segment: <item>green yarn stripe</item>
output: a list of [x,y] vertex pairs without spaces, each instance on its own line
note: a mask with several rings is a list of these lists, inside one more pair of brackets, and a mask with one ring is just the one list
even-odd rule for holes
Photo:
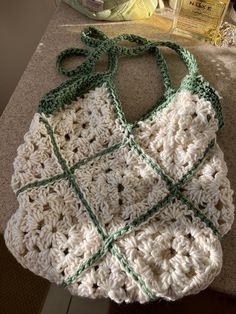
[[53,130],[49,123],[45,118],[41,117],[40,120],[42,122],[43,122],[47,130],[47,132],[50,138],[52,145],[54,153],[57,158],[58,161],[61,166],[62,169],[66,175],[70,176],[71,174],[68,168],[65,160],[64,159],[61,155],[54,136]]
[[215,144],[215,140],[212,140],[207,146],[201,158],[198,159],[193,165],[191,169],[187,171],[177,183],[176,185],[175,183],[175,187],[181,186],[185,184],[193,174],[196,170],[198,170],[200,165],[203,164],[204,160],[208,157],[209,152],[214,148]]
[[57,87],[53,89],[49,92],[43,96],[39,103],[38,110],[39,113],[44,114],[48,116],[61,108],[66,104],[68,104],[77,99],[77,97],[84,95],[88,90],[96,87],[103,84],[109,76],[102,73],[93,73],[86,76],[87,77],[81,76],[76,76],[62,83]]
[[76,170],[80,168],[80,167],[97,158],[115,151],[116,150],[117,150],[122,146],[122,142],[119,142],[107,148],[106,148],[91,156],[83,159],[79,161],[73,166],[70,169],[70,170],[72,173]]
[[77,270],[65,280],[64,279],[63,286],[65,287],[74,282],[81,273],[98,261],[107,251],[112,244],[113,239],[111,236],[107,236],[103,241],[103,243],[94,254],[91,255],[87,260],[83,262]]
[[119,262],[128,275],[140,286],[142,290],[148,297],[150,301],[157,299],[156,295],[150,291],[147,287],[145,283],[139,274],[135,272],[133,268],[131,267],[129,263],[125,258],[123,254],[121,254],[117,247],[118,246],[113,245],[110,250],[111,253],[116,256]]
[[147,120],[151,120],[155,118],[156,114],[165,108],[169,106],[172,100],[176,95],[178,93],[184,91],[190,91],[194,94],[205,100],[210,102],[215,114],[218,124],[219,129],[224,126],[223,115],[220,102],[218,97],[212,88],[210,87],[208,82],[204,78],[202,83],[198,85],[201,76],[199,75],[195,81],[195,85],[193,85],[193,82],[187,82],[182,84],[176,91],[172,91],[167,97],[163,97],[143,115],[137,120],[133,124],[133,128],[137,128],[140,122],[143,122]]
[[147,155],[145,153],[143,149],[132,139],[128,142],[128,144],[129,148],[136,153],[136,154],[139,158],[141,160],[145,162],[145,164],[152,168],[166,183],[168,187],[172,187],[173,183],[173,180],[167,175],[164,172],[158,164],[151,158]]
[[121,228],[116,231],[113,232],[110,236],[114,241],[123,235],[135,229],[140,226],[140,225],[145,223],[156,215],[156,213],[169,203],[174,197],[174,195],[170,193],[166,196],[156,204],[149,209],[147,211],[136,218],[130,223]]
[[131,128],[136,128],[138,127],[140,122],[143,122],[147,120],[152,120],[158,112],[162,111],[165,108],[170,104],[172,99],[175,97],[176,93],[175,94],[174,92],[169,95],[165,97],[164,95],[158,102],[157,102],[148,110],[147,110],[145,114],[140,117],[139,119],[134,122],[133,123],[133,127]]
[[54,181],[59,181],[59,180],[67,178],[67,175],[64,173],[53,176],[46,179],[41,180],[37,180],[31,183],[25,185],[21,188],[16,191],[16,196],[17,196],[21,193],[29,189],[36,187],[46,186],[47,185],[56,182]]
[[121,126],[125,129],[126,129],[128,124],[125,117],[123,110],[122,110],[120,102],[118,97],[116,91],[115,87],[111,79],[107,82],[107,86],[109,93],[110,98],[112,102],[114,112]]
[[79,198],[82,203],[86,209],[88,213],[90,218],[95,226],[100,236],[101,236],[102,240],[105,240],[106,236],[105,237],[105,232],[101,225],[100,225],[99,221],[97,217],[89,205],[83,194],[78,185],[74,176],[75,175],[71,175],[68,179],[75,193]]
[[[66,162],[61,155],[54,136],[53,131],[49,123],[45,118],[41,118],[41,120],[44,124],[50,137],[53,148],[54,153],[58,160],[61,166],[63,171],[68,175],[68,179],[74,191],[82,203],[85,207],[91,220],[96,228],[103,241],[106,240],[107,235],[100,224],[98,219],[86,200],[75,179],[74,175],[70,171],[66,164]],[[149,298],[151,294],[153,301],[153,295],[151,291],[146,287],[144,282],[140,280],[141,276],[136,273],[128,263],[125,259],[122,254],[115,249],[112,251],[112,247],[108,249],[111,251],[111,252],[118,260],[123,267],[127,274],[132,277],[142,290],[147,297]],[[115,244],[110,244],[113,245]]]
[[[122,141],[118,143],[113,145],[109,147],[104,149],[93,155],[80,160],[75,165],[70,168],[70,172],[73,173],[82,166],[95,159],[98,157],[108,154],[120,148],[122,144]],[[16,191],[16,196],[17,196],[21,193],[27,190],[35,187],[39,187],[54,183],[54,182],[63,179],[65,179],[69,176],[63,172],[62,174],[59,174],[55,176],[50,177],[46,179],[41,180],[37,180],[24,186]]]
[[152,207],[145,213],[136,218],[130,223],[126,225],[122,228],[116,231],[109,236],[114,240],[115,240],[122,235],[130,231],[144,223],[148,220],[154,217],[156,213],[170,202],[174,197],[178,197],[181,201],[185,200],[185,205],[194,212],[195,216],[201,219],[216,235],[220,236],[219,232],[212,222],[204,215],[201,215],[201,211],[197,209],[183,196],[178,192],[174,195],[175,188],[180,189],[186,182],[187,178],[189,178],[197,168],[204,160],[208,154],[208,153],[214,146],[212,141],[208,146],[203,155],[200,159],[196,161],[192,168],[173,186],[172,191],[156,204]]
[[102,258],[107,251],[107,248],[104,246],[106,245],[103,245],[99,247],[99,249],[86,260],[82,263],[81,264],[79,268],[71,275],[65,280],[63,281],[62,286],[64,288],[65,288],[74,282],[85,270],[92,266],[101,258]]
[[219,240],[222,240],[222,237],[220,233],[213,223],[212,222],[212,221],[208,219],[204,213],[198,209],[185,197],[180,193],[177,193],[176,196],[179,201],[181,201],[182,204],[187,206],[188,209],[194,213],[195,217],[200,218],[201,221],[205,223],[205,225],[213,231],[214,235],[218,236]]

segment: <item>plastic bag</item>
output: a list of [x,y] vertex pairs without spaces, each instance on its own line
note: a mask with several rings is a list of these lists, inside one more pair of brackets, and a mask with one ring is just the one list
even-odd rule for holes
[[156,9],[159,0],[63,0],[68,4],[75,9],[85,15],[91,18],[99,20],[105,20],[116,21],[129,20],[144,19],[150,17]]

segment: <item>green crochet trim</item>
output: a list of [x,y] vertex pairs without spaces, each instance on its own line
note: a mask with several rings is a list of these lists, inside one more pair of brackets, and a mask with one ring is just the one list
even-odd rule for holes
[[98,157],[100,157],[104,155],[108,154],[117,150],[121,147],[123,143],[121,142],[118,143],[113,145],[109,147],[104,149],[97,153],[91,156],[86,158],[79,161],[73,166],[70,169],[71,172],[73,172],[78,169],[83,165],[84,165]]
[[90,74],[85,77],[81,77],[75,76],[75,77],[64,82],[54,89],[53,89],[48,93],[41,98],[38,108],[38,112],[46,114],[47,116],[53,113],[60,108],[64,108],[65,104],[69,104],[77,99],[77,97],[83,96],[88,90],[101,85],[110,76],[103,73],[96,73],[94,74]]
[[181,86],[181,90],[188,90],[202,98],[210,102],[216,114],[216,117],[218,121],[218,125],[221,129],[224,125],[223,115],[221,106],[220,101],[218,96],[207,80],[201,75],[199,75],[194,78],[190,77],[189,77],[182,82]]
[[50,177],[51,178],[41,180],[37,180],[31,183],[25,185],[21,188],[16,191],[16,196],[18,197],[20,193],[21,193],[29,189],[31,189],[37,187],[45,186],[49,184],[56,182],[54,181],[59,181],[59,180],[67,178],[67,175],[64,173],[58,175]]
[[172,187],[173,181],[168,175],[164,173],[164,172],[161,168],[153,159],[146,155],[142,148],[132,139],[128,142],[128,144],[130,149],[136,153],[138,155],[139,159],[143,161],[156,173],[166,182],[167,186],[168,187]]
[[190,202],[189,202],[187,198],[182,195],[182,194],[178,192],[176,195],[177,199],[181,201],[183,205],[186,205],[188,209],[194,213],[195,217],[201,218],[199,219],[204,222],[206,226],[212,230],[214,234],[218,236],[219,240],[222,240],[222,237],[218,230],[212,222],[205,216],[203,212],[198,209]]

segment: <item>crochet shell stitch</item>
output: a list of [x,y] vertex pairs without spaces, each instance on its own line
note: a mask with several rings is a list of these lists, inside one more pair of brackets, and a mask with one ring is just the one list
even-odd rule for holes
[[[72,294],[87,297],[108,297],[117,302],[138,302],[143,303],[160,298],[175,300],[189,294],[195,294],[207,287],[220,272],[222,264],[222,252],[220,240],[231,228],[234,216],[232,193],[222,152],[216,141],[216,133],[223,125],[222,112],[218,97],[207,81],[199,74],[194,57],[185,49],[172,42],[153,41],[134,35],[124,34],[111,39],[97,29],[87,28],[81,34],[82,41],[95,49],[70,48],[60,53],[57,59],[57,70],[70,78],[42,98],[29,130],[24,137],[24,143],[19,146],[14,164],[12,187],[17,196],[19,207],[8,222],[4,235],[7,247],[22,266],[47,279],[68,289]],[[116,70],[118,57],[124,55],[139,55],[148,51],[153,53],[162,75],[165,88],[164,97],[139,119],[133,123],[127,123],[112,80]],[[158,46],[166,46],[176,51],[187,66],[188,72],[178,89],[172,87],[165,61]],[[62,67],[63,60],[70,55],[81,55],[86,57],[85,61],[74,69],[69,70]],[[95,64],[101,55],[108,53],[108,69],[104,72],[95,72]],[[136,47],[117,46],[122,39],[137,43]]]

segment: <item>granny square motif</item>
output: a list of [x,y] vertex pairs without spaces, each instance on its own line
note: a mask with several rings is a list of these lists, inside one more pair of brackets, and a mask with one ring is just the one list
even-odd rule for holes
[[[222,264],[222,252],[220,240],[230,230],[234,216],[234,209],[230,185],[222,152],[216,142],[217,131],[223,126],[222,110],[216,92],[199,73],[195,59],[187,50],[172,42],[153,41],[134,35],[123,34],[112,39],[94,28],[86,28],[81,36],[83,42],[94,48],[90,51],[82,48],[70,48],[60,53],[57,59],[57,70],[70,78],[42,98],[29,130],[24,137],[24,142],[17,150],[12,181],[12,187],[17,196],[19,207],[8,223],[4,234],[7,247],[21,265],[38,275],[67,288],[72,294],[87,297],[108,297],[117,302],[146,302],[160,298],[175,300],[189,294],[194,294],[206,288],[220,272]],[[113,79],[117,66],[118,57],[143,54],[147,51],[153,53],[162,75],[165,90],[164,97],[138,120],[132,123],[127,122],[113,83]],[[159,46],[165,46],[175,50],[186,65],[188,72],[177,89],[172,86],[165,61],[160,51]],[[64,59],[72,55],[81,55],[86,57],[85,61],[74,69],[68,70],[62,66]],[[95,65],[102,54],[108,54],[108,69],[103,72],[95,72]],[[137,43],[137,47],[126,47],[117,45],[122,39]]]

